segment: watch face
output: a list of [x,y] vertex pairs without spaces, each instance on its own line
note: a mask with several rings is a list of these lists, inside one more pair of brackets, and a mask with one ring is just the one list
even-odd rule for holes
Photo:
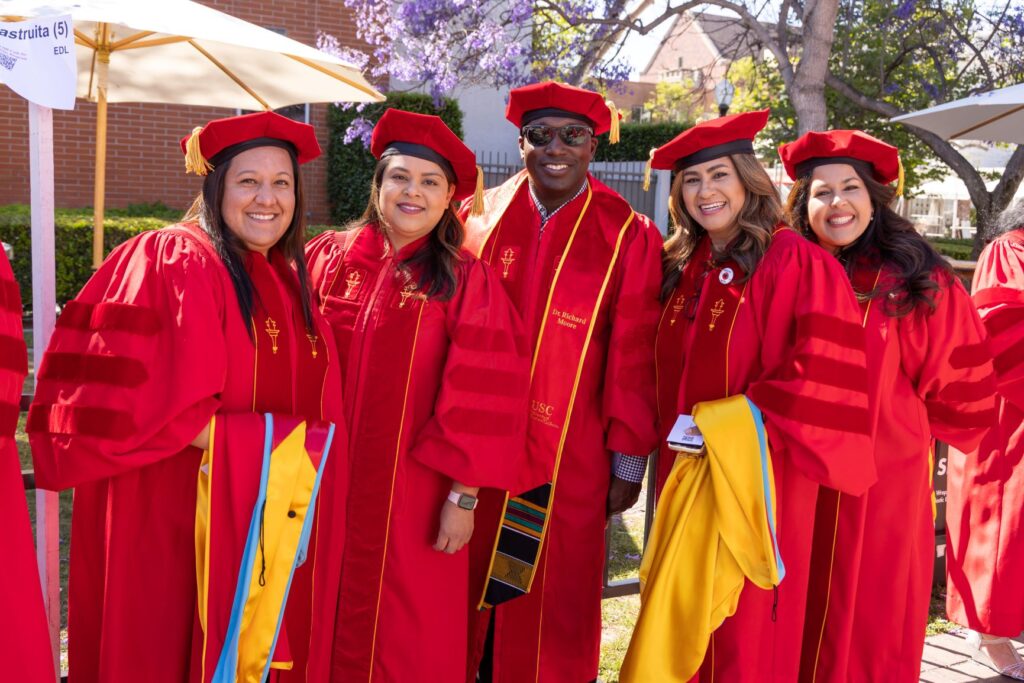
[[459,500],[457,504],[460,508],[468,510],[474,510],[476,506],[477,502],[477,498],[466,494],[461,494]]

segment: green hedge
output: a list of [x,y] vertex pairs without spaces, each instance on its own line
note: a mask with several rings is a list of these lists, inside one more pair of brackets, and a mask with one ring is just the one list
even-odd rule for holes
[[419,113],[437,115],[461,138],[463,134],[462,125],[463,115],[456,101],[449,98],[444,99],[440,108],[435,107],[432,98],[428,95],[413,93],[390,93],[384,102],[366,105],[360,113],[354,107],[346,109],[336,106],[330,106],[328,116],[329,135],[327,192],[333,220],[340,225],[358,217],[363,213],[369,198],[369,192],[375,160],[361,140],[345,144],[344,137],[350,125],[357,118],[363,118],[375,125],[386,109],[392,108]]
[[601,136],[602,141],[593,160],[600,162],[629,161],[647,161],[651,149],[663,145],[694,124],[686,122],[666,122],[664,123],[622,123],[620,130],[620,142],[615,145],[608,144],[606,135]]
[[944,239],[940,238],[929,240],[932,245],[939,253],[955,259],[968,261],[973,260],[973,241],[968,239]]
[[[57,303],[62,305],[76,295],[92,274],[92,243],[93,223],[92,208],[79,209],[57,209],[55,213],[55,242],[56,258],[55,271]],[[32,304],[31,289],[31,235],[30,206],[14,204],[0,207],[0,240],[11,244],[14,250],[14,257],[11,264],[22,293],[23,305],[29,310]],[[178,220],[183,213],[158,204],[132,206],[125,209],[107,210],[104,221],[104,244],[106,254],[119,244],[144,231],[162,227]]]

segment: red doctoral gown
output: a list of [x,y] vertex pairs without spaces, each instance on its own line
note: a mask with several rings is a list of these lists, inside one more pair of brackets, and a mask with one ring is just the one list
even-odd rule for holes
[[977,265],[972,289],[975,302],[990,336],[996,374],[997,398],[997,420],[978,448],[964,460],[949,458],[947,522],[947,609],[952,620],[984,633],[1015,638],[1024,628],[1024,469],[1024,268],[1024,230],[1015,230],[998,237],[982,252]]
[[19,288],[5,254],[0,251],[0,521],[0,544],[5,558],[0,563],[0,612],[7,616],[0,624],[0,661],[4,662],[5,675],[14,680],[26,683],[53,683],[55,676],[48,628],[44,608],[18,453],[14,437],[19,415],[22,388],[27,371],[27,354],[22,328],[22,309]]
[[[198,609],[215,613],[215,604],[197,604],[197,482],[203,452],[189,444],[214,417],[219,450],[231,421],[244,422],[264,412],[337,422],[334,453],[324,474],[318,517],[306,563],[295,573],[275,661],[292,658],[292,671],[275,672],[271,680],[322,681],[326,675],[326,647],[333,625],[344,529],[343,510],[332,504],[345,487],[345,440],[331,333],[318,316],[314,333],[307,335],[295,272],[276,251],[243,257],[255,288],[253,320],[243,321],[229,274],[198,225],[185,224],[143,234],[115,249],[75,300],[65,306],[41,366],[28,426],[39,485],[56,490],[75,486],[69,594],[69,669],[72,683],[179,683],[202,680],[206,653]],[[239,479],[259,474],[261,453],[240,459]],[[222,555],[212,547],[211,570],[234,569],[240,558]],[[317,554],[317,534],[332,538]],[[315,568],[316,594],[310,592]]]
[[690,414],[695,404],[743,393],[762,411],[772,457],[777,500],[776,525],[779,551],[787,573],[774,595],[746,581],[736,613],[712,634],[705,660],[694,680],[707,681],[794,683],[798,674],[816,499],[820,484],[859,494],[875,480],[875,468],[871,454],[869,392],[862,330],[856,302],[841,268],[831,256],[789,228],[780,225],[753,276],[741,283],[742,271],[736,262],[712,263],[709,241],[705,236],[684,268],[678,284],[664,306],[657,339],[658,398],[661,433],[658,472],[659,491],[673,465],[675,455],[664,442],[678,414]]
[[450,554],[434,550],[441,510],[453,481],[472,486],[504,488],[510,486],[524,438],[528,360],[518,317],[489,268],[467,253],[457,266],[458,288],[449,301],[425,300],[416,290],[419,272],[407,275],[398,266],[426,245],[427,236],[394,252],[385,236],[372,225],[346,233],[326,232],[307,245],[307,257],[322,311],[334,331],[339,357],[344,359],[341,383],[351,438],[352,463],[347,535],[331,679],[343,683],[371,680],[380,683],[449,683],[460,680],[465,667],[468,610],[469,552]]
[[[932,438],[938,438],[964,451],[975,447],[993,419],[994,383],[986,333],[965,289],[955,277],[937,272],[933,277],[942,285],[935,298],[936,311],[922,307],[904,317],[887,316],[883,299],[861,302],[874,394],[874,457],[879,479],[865,494],[852,497],[824,487],[819,492],[800,681],[823,683],[911,683],[919,680],[934,563],[934,531]],[[887,292],[895,275],[867,262],[853,274],[854,290],[868,293],[878,284]]]
[[[602,573],[605,554],[604,536],[612,451],[641,456],[651,453],[656,443],[652,341],[657,320],[662,236],[646,217],[634,213],[622,197],[589,175],[589,188],[557,212],[543,227],[524,171],[486,193],[484,216],[467,218],[467,247],[491,265],[522,316],[535,355],[527,443],[527,464],[522,471],[520,492],[556,478],[546,537],[541,546],[541,556],[530,593],[495,607],[493,683],[561,683],[590,681],[596,677],[600,650]],[[474,680],[486,633],[488,610],[476,615],[468,677]],[[475,562],[489,563],[494,543],[478,543],[472,548]],[[483,527],[488,510],[497,528],[501,501],[492,501],[476,522]]]

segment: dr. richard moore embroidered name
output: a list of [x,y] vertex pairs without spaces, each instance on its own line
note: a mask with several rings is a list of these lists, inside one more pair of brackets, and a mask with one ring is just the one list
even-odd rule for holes
[[560,325],[574,329],[577,329],[578,327],[587,323],[587,318],[578,316],[570,312],[553,309],[551,314],[556,318],[556,322]]

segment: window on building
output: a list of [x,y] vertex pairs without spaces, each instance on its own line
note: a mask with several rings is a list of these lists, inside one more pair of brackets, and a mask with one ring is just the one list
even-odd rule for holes
[[643,117],[644,108],[643,105],[633,105],[631,109],[631,114],[630,118],[631,122],[641,122]]
[[695,87],[702,87],[704,80],[704,74],[703,70],[699,69],[693,69],[691,72],[691,77]]
[[677,64],[677,68],[682,68],[683,66],[683,59],[682,57],[678,57]]

